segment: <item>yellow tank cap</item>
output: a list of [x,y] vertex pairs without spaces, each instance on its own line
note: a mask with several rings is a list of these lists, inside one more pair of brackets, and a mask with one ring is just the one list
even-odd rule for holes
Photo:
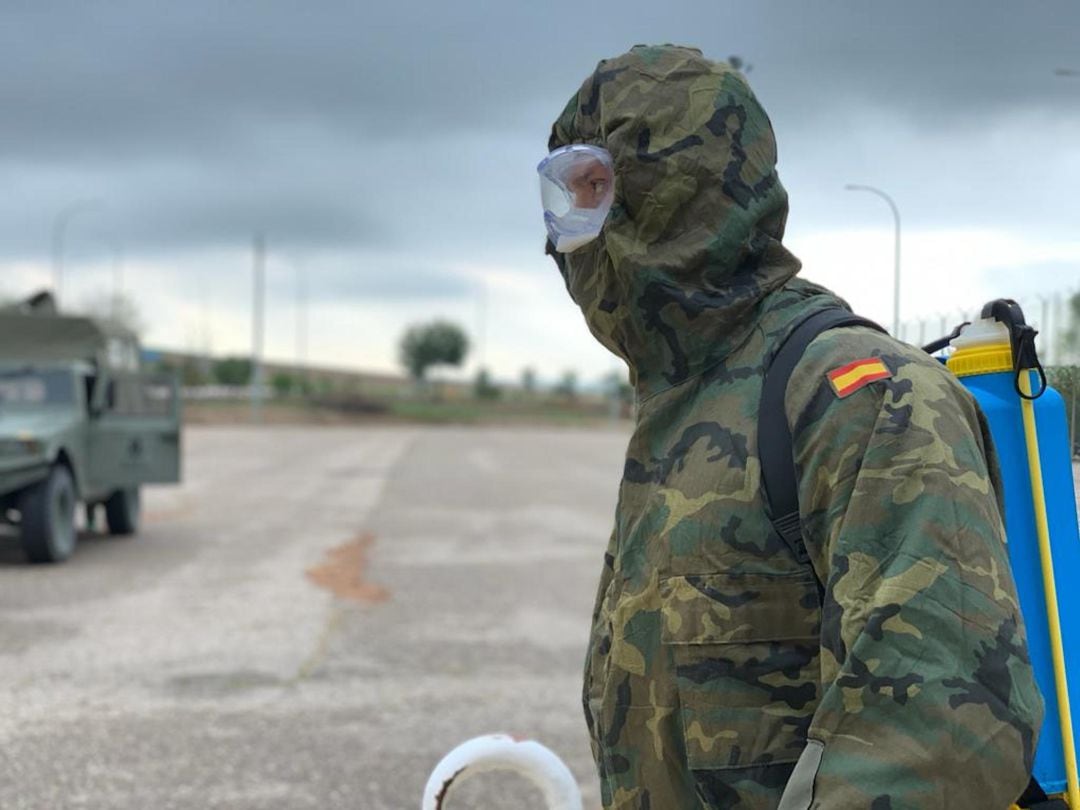
[[958,377],[1005,372],[1013,371],[1012,353],[1010,343],[1005,343],[958,348],[946,361],[947,367]]

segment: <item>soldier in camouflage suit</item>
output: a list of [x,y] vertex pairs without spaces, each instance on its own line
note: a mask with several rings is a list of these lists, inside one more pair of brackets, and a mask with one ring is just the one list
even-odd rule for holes
[[[796,277],[801,264],[780,244],[789,205],[775,170],[776,148],[769,120],[738,72],[682,47],[639,47],[598,65],[554,125],[548,148],[579,142],[605,147],[614,157],[615,201],[599,239],[573,252],[553,255],[594,336],[629,364],[639,403],[636,427],[629,444],[614,528],[600,583],[586,668],[584,702],[606,808],[622,810],[859,810],[1004,810],[1026,787],[1042,715],[1005,548],[996,465],[985,423],[969,394],[926,354],[866,328],[833,329],[813,341],[791,378],[787,398],[809,565],[800,562],[772,528],[763,504],[756,434],[764,365],[794,322],[813,310],[846,305],[827,290]],[[883,360],[890,374],[841,398],[827,373],[871,356]]]

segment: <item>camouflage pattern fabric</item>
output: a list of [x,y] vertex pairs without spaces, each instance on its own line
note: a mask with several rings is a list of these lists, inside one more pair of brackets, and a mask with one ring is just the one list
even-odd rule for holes
[[[837,329],[816,339],[793,374],[787,397],[811,565],[801,564],[770,525],[762,499],[756,433],[763,367],[794,322],[813,310],[845,305],[828,291],[796,277],[800,264],[781,244],[787,210],[770,123],[739,73],[691,49],[643,46],[600,64],[554,125],[549,148],[580,141],[605,146],[616,160],[616,200],[602,236],[583,249],[554,257],[593,334],[631,366],[639,401],[636,429],[629,443],[614,529],[604,561],[586,666],[584,702],[606,808],[622,810],[909,809],[1004,810],[1025,788],[1042,715],[1004,545],[996,468],[984,423],[972,399],[949,373],[919,351],[864,328]],[[872,355],[883,359],[892,374],[840,400],[827,380],[828,371]],[[800,756],[810,789],[781,798]]]

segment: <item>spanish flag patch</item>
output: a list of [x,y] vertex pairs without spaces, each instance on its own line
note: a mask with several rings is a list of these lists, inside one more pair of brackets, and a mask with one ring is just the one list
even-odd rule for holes
[[892,373],[881,358],[873,357],[855,361],[828,372],[828,378],[837,396],[841,398],[845,398],[872,382],[893,377]]

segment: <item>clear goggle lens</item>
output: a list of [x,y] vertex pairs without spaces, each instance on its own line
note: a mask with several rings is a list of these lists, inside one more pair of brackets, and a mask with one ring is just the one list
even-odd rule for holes
[[613,161],[606,149],[590,145],[574,144],[553,151],[537,166],[546,227],[555,249],[560,252],[570,252],[595,239],[599,234],[610,210],[614,196],[614,180]]

